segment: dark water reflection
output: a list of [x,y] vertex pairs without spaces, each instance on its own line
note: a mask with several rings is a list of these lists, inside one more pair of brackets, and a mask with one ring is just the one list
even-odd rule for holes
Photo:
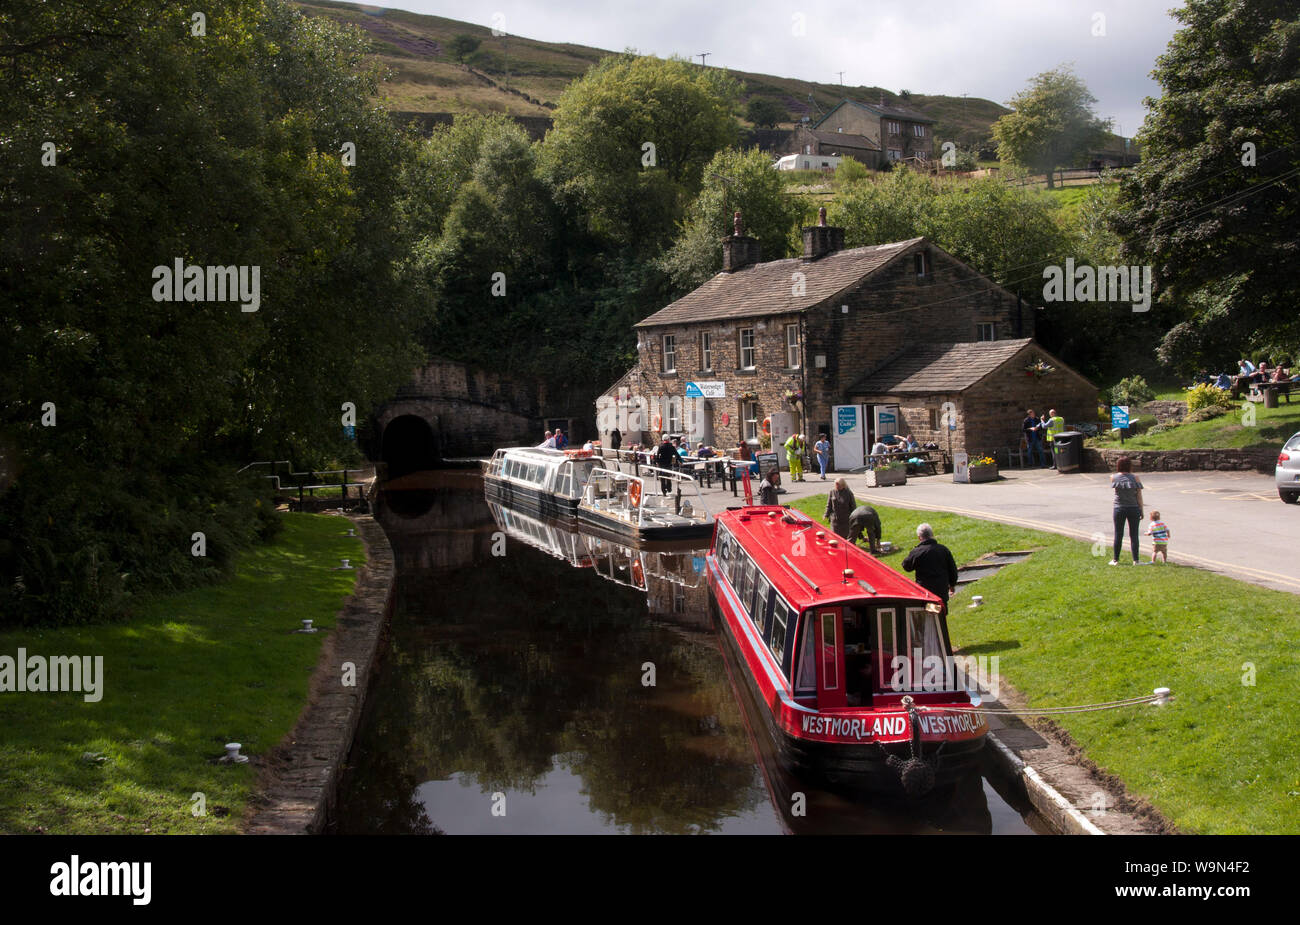
[[[1030,831],[1018,814],[977,777],[953,799],[919,807],[890,807],[825,791],[789,779],[774,766],[743,691],[735,685],[709,616],[701,550],[674,549],[665,554],[642,553],[487,506],[474,473],[442,471],[385,496],[376,514],[392,541],[398,569],[391,634],[339,792],[334,830],[343,833],[777,833],[787,831]],[[808,815],[790,817],[794,792],[803,792]]]

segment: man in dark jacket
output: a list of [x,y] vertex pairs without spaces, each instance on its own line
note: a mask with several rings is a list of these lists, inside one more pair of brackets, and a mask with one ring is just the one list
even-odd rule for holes
[[944,603],[944,612],[947,613],[947,601],[950,593],[955,592],[958,576],[955,561],[949,549],[936,541],[931,527],[927,522],[917,526],[918,545],[907,556],[903,562],[903,569],[909,572],[916,571],[916,582],[939,597]]
[[847,538],[850,530],[850,518],[856,506],[856,500],[843,477],[835,479],[833,490],[828,494],[825,512],[823,516],[829,521],[832,531],[838,535]]
[[[666,470],[673,470],[680,467],[680,458],[669,437],[666,433],[662,438],[662,442],[658,448],[654,458],[655,467]],[[667,495],[671,493],[672,481],[661,477],[660,481],[662,494]]]
[[879,516],[872,506],[865,504],[856,508],[850,516],[849,521],[849,531],[847,537],[851,542],[857,543],[865,534],[868,540],[871,553],[878,556],[884,553],[880,544],[882,528]]

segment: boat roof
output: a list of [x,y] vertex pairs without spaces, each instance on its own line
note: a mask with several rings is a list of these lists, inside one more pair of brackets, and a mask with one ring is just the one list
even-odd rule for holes
[[[757,506],[725,511],[716,516],[717,523],[726,527],[788,602],[799,609],[836,603],[905,598],[922,604],[942,603],[937,596],[873,557],[849,541],[835,534],[801,511],[779,506]],[[803,535],[804,555],[793,555],[799,534]],[[845,578],[845,569],[851,570],[853,576]]]

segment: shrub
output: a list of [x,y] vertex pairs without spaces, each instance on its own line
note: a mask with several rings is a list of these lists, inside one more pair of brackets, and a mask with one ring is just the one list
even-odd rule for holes
[[1148,434],[1153,435],[1167,432],[1177,427],[1178,423],[1164,423],[1152,426],[1147,432]]
[[1110,390],[1110,401],[1111,405],[1130,406],[1140,405],[1153,399],[1154,393],[1142,376],[1133,376],[1122,380]]
[[1189,413],[1183,420],[1183,424],[1202,422],[1222,415],[1232,410],[1232,406],[1214,405],[1209,405],[1198,409]]
[[1225,411],[1233,405],[1228,391],[1209,384],[1199,384],[1189,390],[1186,400],[1189,415],[1202,409],[1220,407]]

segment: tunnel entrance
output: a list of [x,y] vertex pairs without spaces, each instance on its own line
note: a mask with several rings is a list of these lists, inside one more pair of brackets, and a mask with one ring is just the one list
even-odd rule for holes
[[427,421],[415,415],[405,415],[394,418],[383,430],[380,459],[387,464],[388,478],[393,479],[415,472],[436,468],[441,465],[441,454],[437,435]]

